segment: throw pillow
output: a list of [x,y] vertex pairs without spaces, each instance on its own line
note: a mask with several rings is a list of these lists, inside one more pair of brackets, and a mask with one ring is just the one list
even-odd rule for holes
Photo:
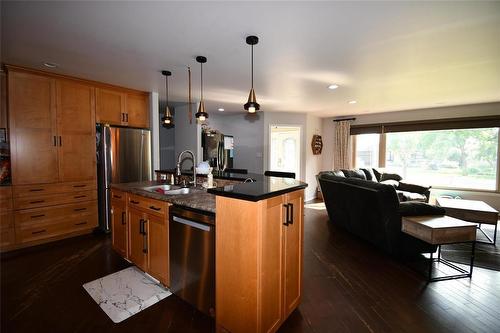
[[394,187],[395,189],[398,188],[399,184],[399,182],[395,180],[391,179],[386,180],[380,181],[381,184],[390,185]]
[[432,205],[422,202],[402,202],[399,206],[399,212],[401,216],[409,216],[432,215],[445,215],[445,210],[441,207],[436,206]]
[[372,170],[373,169],[366,169],[362,168],[359,170],[361,170],[365,173],[366,179],[366,180],[377,181],[376,177]]
[[382,175],[377,169],[373,168],[372,169],[372,170],[375,176],[376,181],[379,182],[380,182],[381,178],[381,174]]
[[360,170],[346,170],[342,169],[342,171],[347,178],[358,178],[364,180],[366,180],[366,177],[364,172]]
[[398,182],[402,180],[402,177],[400,175],[396,174],[387,173],[383,173],[379,181],[381,182],[385,180],[393,180],[398,181]]

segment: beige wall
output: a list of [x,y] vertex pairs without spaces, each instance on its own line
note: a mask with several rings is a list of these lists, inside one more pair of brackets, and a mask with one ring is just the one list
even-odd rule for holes
[[[353,125],[407,121],[429,120],[436,119],[500,115],[500,101],[493,103],[489,103],[466,105],[443,107],[424,109],[391,112],[361,115],[357,115]],[[432,191],[433,196],[444,194],[453,194],[458,195],[465,199],[471,199],[482,200],[490,204],[498,210],[500,210],[500,193],[494,192],[461,191],[451,190],[442,190],[437,188]],[[333,121],[334,117],[323,118],[322,128],[324,143],[324,151],[321,165],[323,170],[331,170],[333,165]]]

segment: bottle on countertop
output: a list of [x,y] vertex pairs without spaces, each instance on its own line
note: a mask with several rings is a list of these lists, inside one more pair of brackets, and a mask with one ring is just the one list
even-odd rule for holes
[[214,168],[210,167],[209,170],[207,177],[207,186],[208,188],[212,188],[213,186],[213,178],[212,169]]

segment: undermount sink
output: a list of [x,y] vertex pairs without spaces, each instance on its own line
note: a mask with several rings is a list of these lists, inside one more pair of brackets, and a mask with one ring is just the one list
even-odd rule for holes
[[165,195],[173,195],[188,194],[192,192],[190,188],[177,188],[179,189],[174,189],[167,191],[164,192]]
[[180,187],[178,186],[170,185],[167,184],[163,185],[159,185],[147,187],[142,188],[143,190],[156,193],[165,194],[170,191],[180,189]]

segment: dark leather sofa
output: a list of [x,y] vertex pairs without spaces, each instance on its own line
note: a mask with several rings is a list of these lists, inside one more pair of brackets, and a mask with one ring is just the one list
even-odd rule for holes
[[444,215],[444,209],[421,202],[400,202],[393,186],[351,177],[350,178],[337,176],[331,171],[320,173],[317,177],[323,196],[330,221],[369,242],[386,252],[397,257],[407,257],[422,253],[428,253],[436,251],[437,247],[424,242],[401,232],[401,222],[402,216],[419,215]]

